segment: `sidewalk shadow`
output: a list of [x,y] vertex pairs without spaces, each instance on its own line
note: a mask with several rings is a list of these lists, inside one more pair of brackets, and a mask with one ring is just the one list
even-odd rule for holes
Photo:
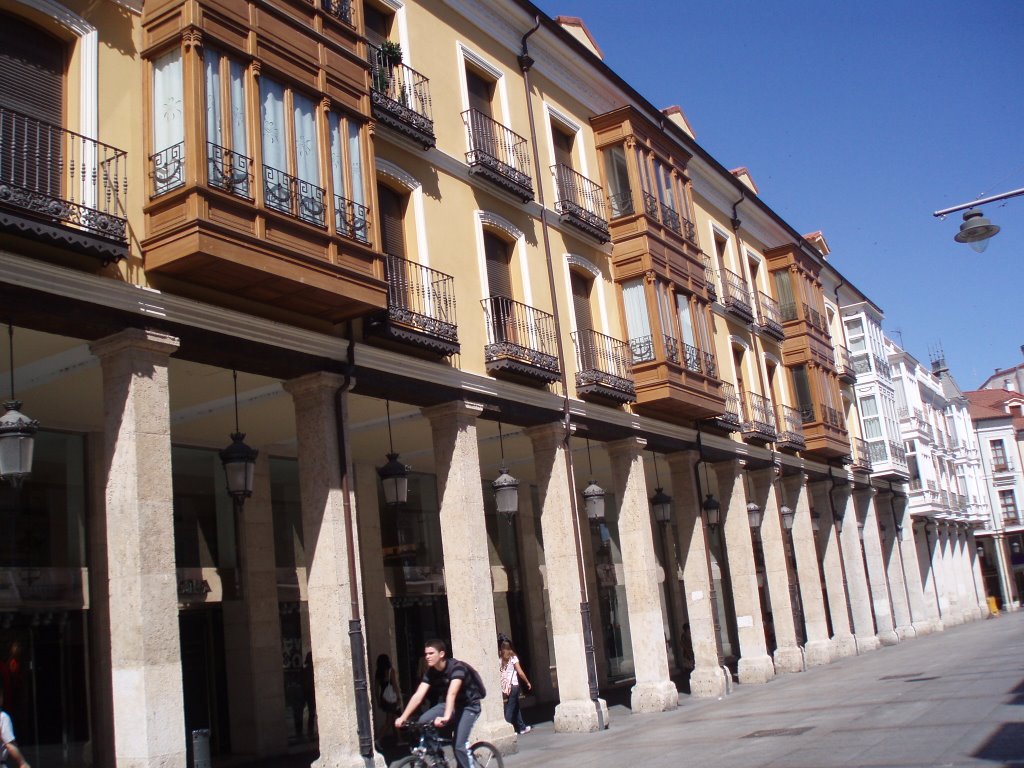
[[1024,723],[1003,723],[999,727],[980,748],[973,753],[974,757],[995,762],[1001,763],[1002,768],[1013,768],[1024,767]]

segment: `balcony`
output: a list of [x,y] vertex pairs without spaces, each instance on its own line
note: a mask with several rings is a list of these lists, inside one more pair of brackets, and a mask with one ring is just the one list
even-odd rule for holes
[[811,454],[817,454],[824,458],[835,458],[849,456],[851,449],[843,415],[838,410],[820,403],[816,405],[810,404],[801,405],[800,410],[806,444],[805,451]]
[[732,432],[741,430],[741,407],[740,398],[732,384],[728,383],[721,383],[721,393],[725,401],[724,411],[709,420],[713,426],[726,431]]
[[649,218],[659,222],[666,228],[694,244],[696,243],[696,233],[694,224],[684,217],[671,207],[662,203],[653,195],[645,191],[643,193],[644,211]]
[[633,359],[633,370],[637,394],[636,411],[679,423],[685,423],[693,419],[716,418],[726,410],[714,356],[691,345],[680,342],[669,334],[632,338],[630,342]]
[[0,229],[99,258],[105,263],[126,258],[128,251],[127,228],[125,209],[127,194],[127,163],[126,152],[60,127],[43,122],[0,106]]
[[826,319],[822,314],[804,302],[803,306],[804,318],[807,323],[828,337],[830,333]]
[[841,380],[849,384],[856,384],[856,375],[850,355],[849,351],[845,346],[839,345],[834,346],[835,356],[835,362],[837,374]]
[[803,424],[804,420],[800,411],[785,405],[779,405],[778,410],[778,419],[779,431],[776,441],[776,447],[781,450],[803,451],[806,447]]
[[858,471],[871,473],[873,465],[867,442],[859,438],[851,438],[852,450],[852,470]]
[[575,378],[577,395],[583,399],[620,404],[636,401],[636,394],[632,372],[632,356],[629,344],[589,329],[571,334],[576,350],[577,373]]
[[319,227],[326,227],[326,215],[325,190],[309,182],[297,178],[270,166],[263,166],[264,199],[267,207]]
[[527,140],[479,111],[470,109],[461,114],[467,129],[470,150],[465,155],[471,174],[477,175],[526,202],[535,198],[529,171],[530,164]]
[[783,341],[785,337],[781,307],[771,296],[759,291],[758,293],[759,315],[758,322],[763,332],[779,341]]
[[743,409],[742,435],[744,439],[753,442],[764,444],[775,441],[777,437],[774,412],[770,400],[764,396],[751,392],[745,392],[742,397]]
[[711,301],[717,300],[718,296],[714,269],[712,268],[710,256],[704,254],[703,258],[705,277],[705,286],[708,296]]
[[561,216],[561,221],[574,227],[601,243],[607,242],[610,238],[608,222],[606,217],[603,188],[562,163],[551,168],[556,184],[556,195],[555,210]]
[[436,145],[429,82],[427,78],[415,70],[391,59],[379,47],[368,45],[371,85],[371,109],[374,119],[380,124],[421,146],[425,151]]
[[487,332],[487,342],[484,349],[485,367],[488,372],[525,383],[546,384],[556,381],[560,378],[554,316],[501,295],[482,300]]
[[721,275],[724,295],[722,301],[727,310],[744,322],[749,323],[754,321],[753,301],[749,290],[743,278],[739,275],[727,269],[721,269]]
[[443,357],[459,354],[460,348],[457,331],[454,280],[452,276],[396,256],[386,255],[385,268],[388,285],[388,309],[368,318],[366,328],[368,334],[391,341],[402,347],[410,347]]

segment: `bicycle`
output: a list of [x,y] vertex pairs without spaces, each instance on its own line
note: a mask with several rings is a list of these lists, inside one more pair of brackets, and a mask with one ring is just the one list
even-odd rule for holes
[[[432,723],[422,724],[408,721],[402,728],[418,734],[418,741],[411,749],[411,754],[393,765],[392,768],[453,768],[444,747],[453,745],[451,739],[442,737]],[[475,768],[503,768],[503,760],[497,747],[487,741],[478,741],[469,746]]]

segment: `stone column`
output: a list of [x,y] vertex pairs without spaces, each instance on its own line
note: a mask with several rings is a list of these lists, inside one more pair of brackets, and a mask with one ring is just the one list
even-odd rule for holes
[[942,550],[941,524],[930,518],[925,527],[925,531],[933,586],[935,593],[940,623],[943,628],[956,625],[950,614],[950,602],[947,592],[947,585],[948,579],[945,571]]
[[877,635],[881,645],[896,645],[900,639],[895,629],[889,585],[879,526],[879,522],[874,501],[877,492],[874,487],[854,491],[854,501],[862,526],[861,533],[865,564],[877,630]]
[[899,532],[896,527],[890,502],[893,494],[889,492],[881,492],[875,498],[874,503],[879,524],[882,548],[890,590],[890,596],[896,632],[900,639],[917,636],[912,623],[904,574],[902,555],[898,539]]
[[806,635],[805,658],[807,666],[818,666],[830,663],[833,657],[832,643],[829,638],[820,578],[819,565],[811,519],[809,493],[806,474],[798,473],[782,479],[786,498],[794,510],[794,519],[791,534],[803,608]]
[[[454,652],[478,670],[492,691],[500,690],[495,651],[496,626],[488,540],[485,521],[476,421],[483,407],[456,401],[423,409],[432,429],[448,607]],[[483,699],[481,715],[474,729],[475,738],[493,742],[506,754],[515,751],[516,737],[513,727],[505,721],[500,697],[492,695]]]
[[747,513],[743,477],[745,462],[733,460],[714,464],[722,506],[721,524],[731,583],[740,656],[738,663],[738,678],[740,683],[762,683],[774,678],[774,665],[767,651],[751,536]]
[[947,609],[943,617],[944,626],[955,626],[963,623],[963,615],[960,604],[956,577],[952,562],[952,545],[949,526],[946,522],[938,523],[938,547],[939,565],[942,575],[941,583]]
[[835,524],[830,493],[832,486],[831,482],[814,483],[814,495],[817,501],[815,508],[819,513],[819,524],[820,532],[816,536],[822,549],[822,567],[832,628],[833,657],[838,658],[857,655],[857,643],[852,631],[845,580],[845,573],[838,532]]
[[587,645],[594,638],[585,636],[581,610],[588,597],[581,587],[580,518],[573,519],[574,507],[572,495],[575,491],[566,460],[567,449],[565,430],[561,423],[552,423],[524,430],[532,442],[541,509],[541,521],[554,657],[557,673],[559,702],[555,709],[555,730],[559,732],[591,732],[608,727],[607,704],[600,698],[592,699],[588,671]]
[[858,653],[875,650],[880,646],[876,632],[872,610],[870,590],[866,573],[857,514],[853,498],[853,490],[850,484],[838,486],[832,491],[837,523],[841,522],[839,535],[841,551],[846,575],[846,581],[855,638]]
[[90,344],[91,352],[100,359],[103,378],[106,540],[110,656],[113,699],[114,753],[108,761],[122,768],[158,768],[185,763],[186,753],[173,522],[173,496],[169,404],[168,361],[179,345],[177,338],[155,331],[130,328]]
[[978,543],[974,534],[973,528],[968,527],[966,532],[967,542],[967,552],[969,559],[969,566],[972,574],[976,597],[980,611],[979,618],[988,618],[989,610],[984,579],[977,550]]
[[237,752],[263,756],[280,754],[286,751],[288,739],[286,720],[281,716],[285,709],[285,695],[281,664],[281,631],[278,605],[269,457],[262,450],[256,461],[253,493],[237,517],[242,599],[223,603],[225,647],[228,685],[233,694],[230,710],[231,740]]
[[533,505],[533,495],[525,484],[520,487],[519,510],[514,519],[520,544],[520,569],[521,589],[525,599],[525,610],[531,655],[531,667],[526,670],[534,687],[531,692],[541,701],[552,701],[558,696],[553,674],[554,660],[550,657],[547,631],[548,621],[545,612],[545,576],[547,569],[543,561],[544,552],[538,534],[541,510]]
[[728,686],[720,664],[706,533],[701,512],[701,499],[695,478],[695,471],[699,456],[695,450],[667,455],[672,487],[676,495],[676,516],[678,524],[679,550],[682,563],[687,615],[695,665],[690,677],[691,696],[701,698],[715,698],[723,696]]
[[107,477],[107,459],[104,448],[105,442],[103,432],[89,432],[86,437],[87,476],[88,502],[94,513],[86,515],[88,554],[88,561],[90,570],[88,635],[90,662],[89,710],[91,746],[94,754],[115,755],[113,712],[114,701],[111,659],[111,630],[109,610],[110,592],[108,588],[108,559],[105,505]]
[[920,571],[917,548],[913,526],[913,520],[910,513],[907,496],[901,492],[891,498],[894,518],[901,536],[897,540],[903,564],[903,574],[912,625],[917,635],[927,634],[934,631],[934,625],[929,614]]
[[790,579],[785,540],[786,533],[781,522],[776,484],[777,470],[774,467],[750,472],[753,500],[762,508],[762,523],[759,531],[765,566],[765,573],[776,643],[773,659],[776,673],[791,673],[803,671],[804,665],[803,652],[798,643],[790,589]]
[[925,613],[933,631],[940,631],[944,628],[941,619],[939,605],[939,598],[936,586],[936,574],[932,564],[932,554],[931,543],[932,535],[925,520],[915,520],[913,527],[914,541],[917,552],[917,559],[924,598]]
[[[347,521],[341,467],[343,448],[339,441],[338,423],[348,421],[344,409],[339,415],[338,392],[345,381],[340,375],[318,371],[287,382],[283,386],[291,395],[294,403],[304,547],[306,553],[310,639],[315,675],[320,757],[316,764],[320,768],[364,768],[365,762],[360,753],[352,647],[348,633],[350,621],[363,618],[353,613],[352,587],[360,594],[359,584],[352,583],[349,559],[357,556],[353,550],[356,521]],[[346,404],[348,395],[342,395],[342,410]],[[376,755],[377,765],[383,765],[381,755]],[[365,656],[365,646],[357,651]]]
[[658,562],[655,552],[642,453],[647,441],[639,438],[628,438],[605,445],[611,464],[613,483],[621,498],[618,525],[636,680],[631,692],[631,708],[633,712],[654,712],[677,708],[679,694],[669,675],[664,629],[665,625],[658,585]]
[[978,604],[971,565],[971,553],[968,547],[970,543],[965,524],[957,522],[957,561],[964,589],[962,600],[965,618],[972,621],[981,618],[980,608]]

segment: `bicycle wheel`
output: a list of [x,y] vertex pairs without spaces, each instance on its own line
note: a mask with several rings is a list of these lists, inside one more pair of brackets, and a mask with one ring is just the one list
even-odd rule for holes
[[410,755],[391,765],[390,768],[429,768],[429,763],[422,757],[418,755]]
[[470,749],[475,763],[475,768],[503,768],[503,760],[499,750],[492,744],[484,741],[480,741],[471,745]]

